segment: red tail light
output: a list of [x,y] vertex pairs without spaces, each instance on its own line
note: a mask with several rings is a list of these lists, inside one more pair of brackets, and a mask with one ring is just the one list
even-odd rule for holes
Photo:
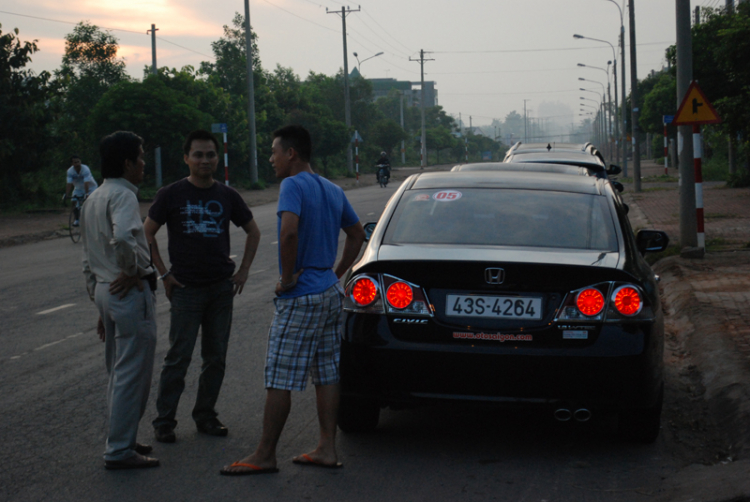
[[412,303],[414,295],[411,287],[404,282],[396,282],[389,287],[386,294],[386,297],[390,305],[398,309],[403,309],[407,307]]
[[640,311],[642,304],[642,300],[637,290],[631,287],[625,286],[619,289],[615,294],[614,301],[615,307],[622,315],[631,316],[636,314]]
[[585,316],[594,316],[601,312],[604,306],[604,297],[600,291],[594,288],[587,288],[580,292],[576,300],[576,306]]
[[363,277],[356,281],[352,290],[352,297],[356,303],[362,306],[366,306],[372,303],[377,298],[378,288],[374,281],[366,277]]

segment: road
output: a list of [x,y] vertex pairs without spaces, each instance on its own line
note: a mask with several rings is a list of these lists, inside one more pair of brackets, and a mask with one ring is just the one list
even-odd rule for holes
[[[220,418],[231,430],[226,439],[198,435],[190,417],[197,386],[199,351],[190,369],[178,417],[176,444],[154,443],[150,421],[154,418],[158,371],[168,346],[169,306],[162,289],[157,294],[158,345],[149,406],[140,428],[139,442],[153,444],[162,467],[139,471],[105,471],[102,458],[106,419],[104,349],[95,332],[97,311],[85,292],[80,266],[81,247],[63,239],[0,249],[0,376],[0,439],[6,457],[0,466],[0,500],[27,501],[120,500],[307,500],[418,501],[425,500],[632,501],[659,495],[661,480],[677,468],[663,434],[654,446],[623,445],[615,439],[611,419],[599,416],[584,424],[557,424],[548,416],[461,408],[382,411],[380,428],[371,435],[339,435],[339,454],[346,467],[336,471],[293,465],[290,458],[315,447],[317,430],[313,390],[294,394],[292,411],[279,446],[280,474],[254,477],[229,478],[218,475],[220,467],[240,458],[253,449],[259,437],[264,398],[263,369],[267,331],[273,314],[272,292],[277,279],[275,203],[252,208],[262,233],[259,250],[244,292],[236,298],[226,377],[218,406]],[[374,186],[346,192],[363,222],[376,220],[398,182],[383,189]],[[243,241],[241,229],[232,229],[232,252],[241,258]],[[160,247],[166,250],[166,231],[159,233]]]

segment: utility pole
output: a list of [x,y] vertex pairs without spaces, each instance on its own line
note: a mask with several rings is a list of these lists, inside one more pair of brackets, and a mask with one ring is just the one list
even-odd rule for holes
[[245,14],[245,27],[247,71],[248,87],[248,121],[250,140],[250,181],[254,184],[258,182],[257,147],[257,142],[255,116],[254,87],[253,57],[252,54],[252,36],[250,18],[249,0],[244,0]]
[[725,3],[725,7],[727,14],[732,14],[734,11],[734,4],[733,0],[726,0]]
[[[404,97],[403,90],[400,96],[400,124],[402,129],[404,129],[404,112],[403,114]],[[401,145],[401,154],[402,164],[405,164],[405,142],[402,138]]]
[[695,6],[694,15],[694,25],[700,25],[700,6]]
[[419,61],[421,68],[421,88],[420,92],[421,116],[421,155],[420,168],[423,169],[426,167],[426,140],[425,117],[425,94],[424,71],[424,61],[432,61],[435,59],[424,59],[425,50],[420,50],[420,56],[419,60],[410,58],[409,61]]
[[527,133],[527,113],[526,102],[531,100],[529,99],[525,99],[523,100],[524,104],[524,142],[528,144]]
[[635,29],[634,0],[629,0],[628,6],[629,10],[630,40],[631,85],[631,102],[632,106],[631,115],[632,144],[633,148],[633,170],[634,186],[635,192],[641,192],[640,148],[640,142],[638,136],[638,122],[639,110],[636,105],[638,100],[637,89],[636,37]]
[[[695,181],[694,162],[692,157],[693,145],[692,126],[678,126],[678,140],[677,144],[680,179],[679,185],[680,209],[680,248],[694,247],[698,245],[696,232],[697,224],[695,196]],[[690,0],[676,0],[676,45],[677,53],[676,110],[680,106],[692,80],[693,73]]]
[[[728,144],[728,165],[729,173],[733,174],[737,172],[737,167],[735,151],[736,147],[736,134],[730,129],[727,142]],[[726,13],[730,15],[734,13],[734,0],[726,0],[725,5]]]
[[[344,61],[344,80],[345,102],[345,121],[348,131],[351,131],[351,110],[349,84],[348,59],[346,24],[346,15],[352,12],[358,12],[362,9],[353,10],[348,7],[341,6],[341,11],[330,11],[326,8],[327,14],[336,14],[341,16],[342,20],[343,45]],[[347,164],[349,173],[353,173],[353,157],[352,153],[351,142],[349,142],[347,148]]]
[[155,32],[158,30],[153,23],[151,26],[151,30],[147,30],[147,34],[151,33],[152,51],[152,65],[151,74],[156,75],[157,73],[156,45],[156,39]]
[[626,125],[626,76],[625,43],[625,30],[621,11],[621,30],[620,37],[621,59],[621,85],[622,91],[621,114],[621,127],[622,129],[621,138],[623,157],[623,177],[628,177],[627,143],[626,138],[627,134]]

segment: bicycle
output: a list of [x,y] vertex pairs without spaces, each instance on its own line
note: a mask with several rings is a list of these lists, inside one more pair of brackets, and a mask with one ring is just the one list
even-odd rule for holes
[[85,199],[85,196],[71,196],[72,206],[69,216],[69,223],[68,227],[71,240],[75,243],[79,242],[81,238],[81,230],[79,222],[80,218],[80,212],[82,204]]

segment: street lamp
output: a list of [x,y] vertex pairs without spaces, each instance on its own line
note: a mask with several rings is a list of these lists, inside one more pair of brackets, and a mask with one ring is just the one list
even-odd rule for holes
[[[358,62],[358,69],[361,75],[361,63],[356,52],[352,53],[357,60]],[[373,58],[384,54],[384,52],[380,52],[363,60],[361,61],[364,62]]]
[[604,72],[607,76],[607,87],[606,94],[608,103],[605,107],[605,113],[607,114],[604,118],[606,124],[607,134],[607,151],[610,158],[613,154],[609,140],[612,135],[612,103],[609,78],[609,66],[612,61],[608,61],[607,69],[579,63],[576,66],[587,68],[597,69]]
[[[621,126],[621,136],[618,132],[623,149],[622,162],[623,174],[624,178],[628,176],[627,158],[626,149],[626,143],[624,139],[626,135],[626,122],[625,118],[626,98],[626,80],[625,57],[625,32],[624,25],[623,10],[615,0],[605,0],[612,3],[618,8],[621,24],[620,36],[621,62],[621,68],[622,98],[620,110]],[[617,101],[617,88],[615,83],[615,101]],[[602,42],[602,40],[590,39],[594,40]],[[618,145],[618,157],[619,155],[619,143]],[[616,74],[616,66],[615,68],[615,76]]]

